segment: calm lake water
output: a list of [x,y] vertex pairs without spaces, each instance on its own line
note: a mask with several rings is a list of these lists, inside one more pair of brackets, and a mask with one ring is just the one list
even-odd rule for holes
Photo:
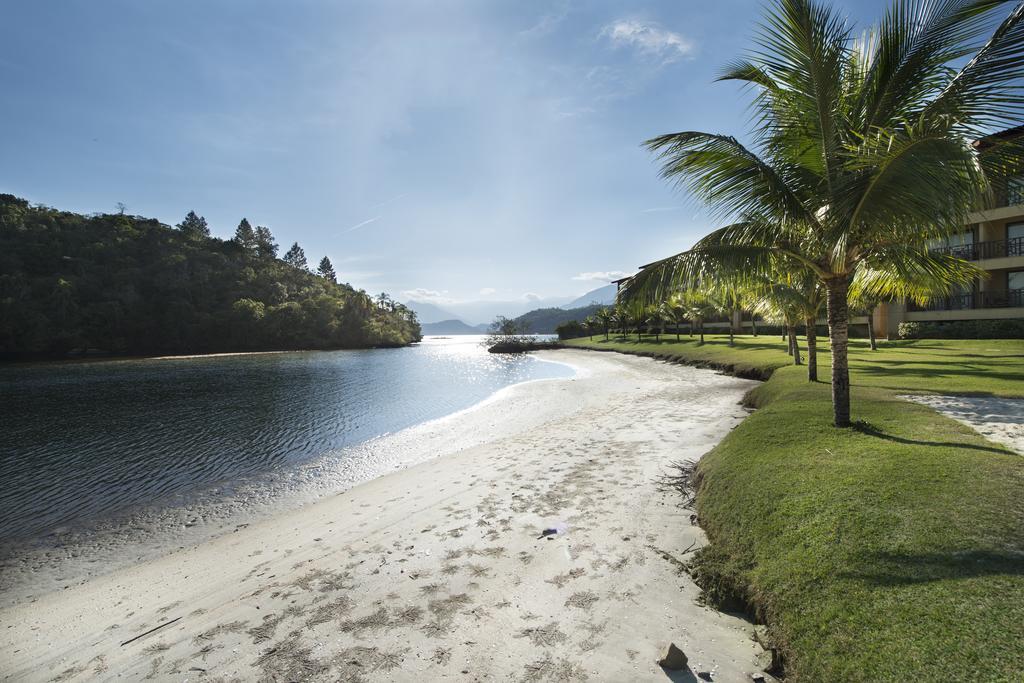
[[369,439],[467,408],[506,386],[529,380],[571,376],[571,368],[530,357],[487,354],[478,337],[428,338],[415,347],[381,350],[291,353],[0,367],[0,403],[4,417],[0,439],[0,544],[83,528],[141,506],[180,505],[205,492],[228,496],[239,483],[273,477],[319,457],[346,457],[346,449]]

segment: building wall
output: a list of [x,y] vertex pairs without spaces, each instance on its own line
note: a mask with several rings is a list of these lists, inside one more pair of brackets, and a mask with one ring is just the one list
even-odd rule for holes
[[[899,323],[905,321],[926,321],[931,322],[969,320],[989,320],[1015,318],[1024,318],[1024,307],[1003,307],[924,311],[907,310],[906,302],[893,302],[880,305],[874,315],[874,322],[879,334],[893,338],[897,336]],[[1002,242],[1008,240],[1008,225],[1024,222],[1024,204],[994,208],[972,214],[969,220],[975,243]],[[979,280],[975,286],[977,293],[1002,292],[1008,290],[1008,273],[1017,270],[1024,270],[1024,253],[1018,255],[981,258],[974,263],[988,274]],[[982,256],[986,255],[982,247]]]

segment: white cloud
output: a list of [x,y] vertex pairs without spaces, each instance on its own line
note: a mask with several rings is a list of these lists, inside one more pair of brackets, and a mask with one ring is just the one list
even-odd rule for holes
[[406,290],[401,292],[403,299],[427,303],[444,304],[456,303],[456,300],[448,296],[448,290],[439,291],[422,288],[416,288],[411,290]]
[[541,300],[541,296],[535,293],[531,292],[523,293],[523,298],[527,301],[537,301]]
[[582,281],[603,281],[608,282],[629,276],[629,273],[622,271],[598,271],[594,272],[582,272],[572,277],[573,280]]
[[569,2],[566,0],[556,4],[553,10],[546,13],[541,16],[537,23],[528,29],[521,31],[520,35],[528,37],[539,37],[544,36],[554,31],[567,17],[570,9]]
[[497,289],[486,287],[479,290],[479,295],[484,296],[488,296],[496,293]]
[[660,27],[652,23],[646,23],[635,20],[619,20],[608,25],[601,31],[600,36],[608,38],[616,47],[627,46],[632,47],[647,55],[660,58],[663,63],[669,63],[690,56],[694,49],[694,44],[679,34]]
[[366,220],[347,228],[344,232],[351,232],[357,229],[365,226],[379,220],[382,216],[377,216],[370,219]]

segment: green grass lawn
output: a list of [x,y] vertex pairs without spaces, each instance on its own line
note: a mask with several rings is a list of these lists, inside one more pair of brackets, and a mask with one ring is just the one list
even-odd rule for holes
[[[778,337],[738,337],[735,349],[716,336],[702,347],[690,342],[646,343],[575,340],[569,344],[675,357],[680,360],[776,370],[749,398],[758,409],[701,461],[698,513],[711,542],[694,563],[695,575],[712,597],[740,597],[769,624],[769,632],[785,657],[788,678],[800,681],[867,681],[1024,680],[1024,458],[984,439],[970,429],[923,406],[897,399],[899,392],[924,392],[1024,396],[1024,341],[927,341],[883,343],[876,353],[857,341],[851,351],[854,420],[861,420],[859,429],[841,430],[832,427],[828,383],[807,383],[805,369],[791,366]],[[821,355],[819,377],[828,380],[828,353]]]

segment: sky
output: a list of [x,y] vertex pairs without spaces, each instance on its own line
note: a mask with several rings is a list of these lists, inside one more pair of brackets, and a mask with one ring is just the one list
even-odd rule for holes
[[[329,255],[341,280],[368,291],[455,309],[475,301],[530,306],[573,298],[654,259],[683,250],[716,225],[696,202],[664,183],[642,141],[678,129],[723,132],[742,138],[749,127],[749,97],[734,84],[713,82],[723,67],[749,49],[764,3],[742,0],[635,2],[507,0],[368,2],[220,0],[71,0],[6,2],[0,30],[0,190],[41,204],[81,212],[113,212],[123,202],[128,212],[175,224],[191,209],[206,217],[215,235],[229,238],[242,217],[271,229],[284,250],[297,240],[312,262]],[[842,3],[854,23],[875,18],[886,4],[881,0]]]

